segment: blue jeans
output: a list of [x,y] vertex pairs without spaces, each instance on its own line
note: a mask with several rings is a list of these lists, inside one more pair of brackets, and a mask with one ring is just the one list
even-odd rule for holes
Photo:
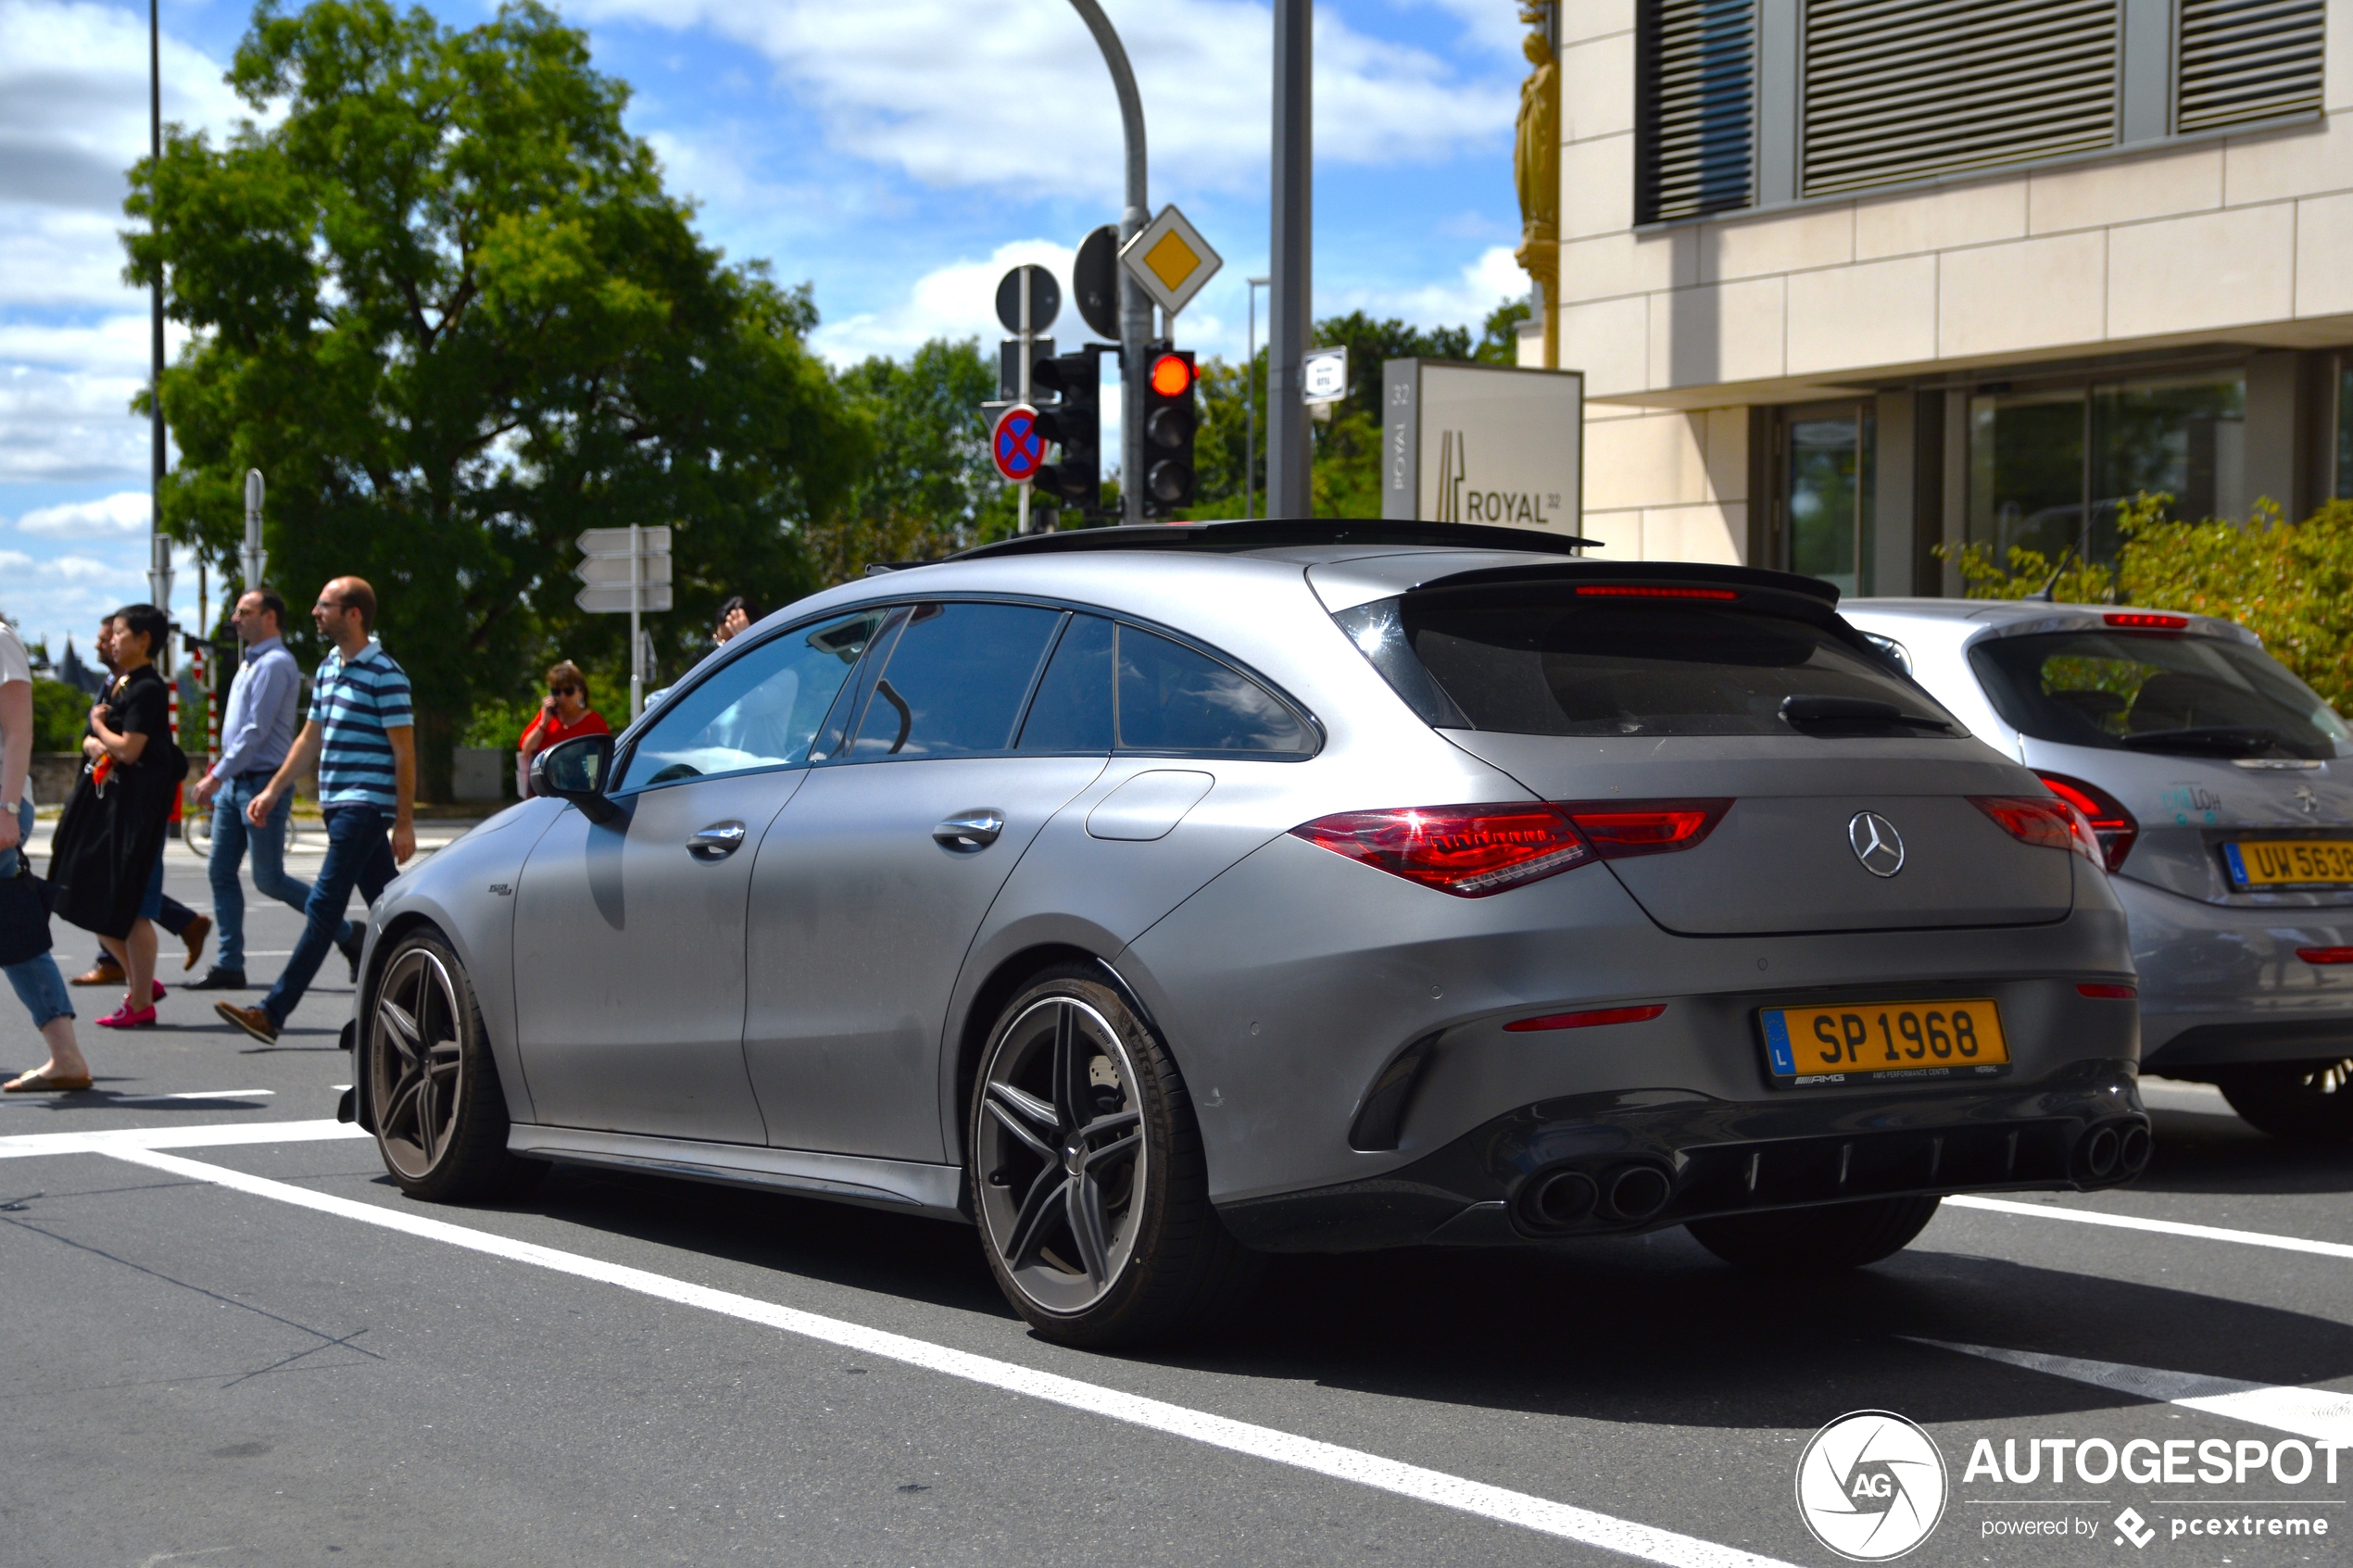
[[392,813],[363,806],[328,806],[321,811],[329,847],[306,904],[307,923],[280,977],[261,1004],[273,1025],[282,1029],[346,926],[343,916],[355,885],[371,906],[397,872],[388,839]]
[[[217,967],[241,972],[245,970],[244,895],[239,868],[250,847],[252,878],[257,893],[304,911],[312,891],[310,884],[288,875],[283,867],[284,846],[293,805],[292,793],[280,799],[261,828],[252,827],[245,816],[246,806],[267,787],[267,776],[224,780],[213,801],[211,843],[208,869],[218,935]],[[336,934],[337,942],[349,941],[353,928],[345,922]]]
[[[36,1029],[57,1018],[75,1016],[65,982],[51,955],[45,954],[5,969],[11,985],[32,1016]],[[30,839],[34,818],[31,801],[28,798],[19,801],[19,824],[20,844]],[[16,875],[19,850],[0,851],[0,878]]]

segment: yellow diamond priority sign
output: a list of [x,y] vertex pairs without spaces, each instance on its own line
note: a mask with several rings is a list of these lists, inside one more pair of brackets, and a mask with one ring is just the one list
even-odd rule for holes
[[1120,250],[1120,262],[1164,310],[1173,316],[1183,308],[1222,266],[1222,259],[1174,204],[1165,207]]

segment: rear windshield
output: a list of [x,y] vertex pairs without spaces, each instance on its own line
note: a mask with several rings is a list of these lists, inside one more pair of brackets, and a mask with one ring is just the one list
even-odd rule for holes
[[1821,721],[1793,721],[1782,706],[1790,698],[1853,699],[1894,709],[1890,722],[1841,721],[1840,732],[1960,737],[1963,727],[1854,633],[1730,606],[1672,600],[1579,598],[1566,586],[1409,596],[1359,607],[1335,618],[1410,705],[1434,726],[1562,736],[1822,734]]
[[1997,713],[2029,737],[2065,744],[2175,754],[2319,759],[2353,755],[2353,741],[2344,721],[2317,694],[2256,646],[2206,636],[2090,630],[1987,639],[1969,648],[1969,660]]

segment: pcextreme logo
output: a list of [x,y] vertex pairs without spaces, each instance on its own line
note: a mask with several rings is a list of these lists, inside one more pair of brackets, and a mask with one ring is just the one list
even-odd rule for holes
[[1904,1417],[1885,1411],[1862,1411],[1842,1415],[1817,1432],[1801,1455],[1796,1474],[1796,1497],[1801,1518],[1820,1544],[1849,1561],[1877,1562],[1902,1557],[1929,1537],[1944,1513],[1949,1484],[1942,1454],[1925,1430]]

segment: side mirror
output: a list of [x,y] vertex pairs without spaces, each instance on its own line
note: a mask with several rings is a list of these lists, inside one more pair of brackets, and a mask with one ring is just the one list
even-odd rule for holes
[[556,797],[574,805],[594,822],[610,822],[623,813],[602,790],[611,771],[613,742],[609,734],[574,737],[541,750],[532,760],[530,774],[533,795]]

